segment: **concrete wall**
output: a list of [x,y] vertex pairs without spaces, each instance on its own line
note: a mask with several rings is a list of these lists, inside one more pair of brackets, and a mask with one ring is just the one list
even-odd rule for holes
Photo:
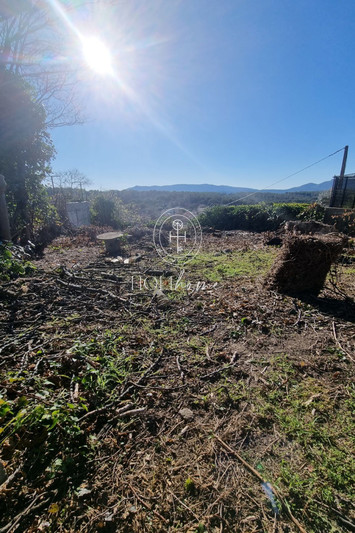
[[90,225],[90,213],[89,202],[67,202],[66,206],[68,217],[71,224],[76,227],[82,227],[80,226]]

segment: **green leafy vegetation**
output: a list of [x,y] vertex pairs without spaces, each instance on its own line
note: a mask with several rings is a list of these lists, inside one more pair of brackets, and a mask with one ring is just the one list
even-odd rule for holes
[[308,207],[308,204],[284,203],[278,204],[269,204],[232,206],[219,206],[213,207],[207,210],[199,217],[201,225],[211,227],[222,230],[243,230],[259,232],[278,229],[281,223],[287,220],[292,220],[300,217]]
[[93,224],[100,226],[111,226],[116,229],[122,226],[121,212],[121,208],[120,203],[117,198],[112,200],[110,197],[103,195],[99,195],[94,198],[92,203],[91,210],[92,220]]
[[[240,230],[260,232],[277,230],[286,220],[309,220],[324,221],[325,211],[325,207],[319,203],[315,202],[309,204],[303,203],[275,203],[269,204],[262,202],[260,204],[254,205],[219,205],[209,208],[198,217],[202,226],[211,227],[220,230]],[[355,234],[354,212],[351,209],[341,214],[332,216],[332,224],[335,224],[336,229],[351,236]]]
[[198,275],[203,279],[213,282],[218,282],[223,281],[229,278],[242,277],[254,277],[262,275],[268,271],[277,252],[271,248],[266,250],[248,251],[237,251],[230,253],[200,253],[190,262],[189,267],[194,273],[194,275]]
[[196,490],[196,485],[194,480],[190,478],[187,478],[184,484],[185,491],[190,494],[192,495],[195,494]]
[[[90,410],[99,409],[111,402],[117,394],[118,386],[123,383],[132,369],[131,358],[126,356],[119,347],[122,340],[121,335],[107,330],[101,335],[94,335],[84,342],[78,342],[71,348],[72,360],[80,362],[80,370],[73,377],[69,359],[67,362],[50,361],[46,373],[25,370],[2,372],[0,376],[2,387],[18,391],[14,400],[0,395],[0,437],[1,445],[15,443],[18,447],[27,442],[27,453],[26,462],[29,466],[29,476],[42,476],[42,483],[49,483],[58,487],[65,486],[69,478],[75,486],[80,485],[84,472],[83,467],[95,448],[96,439],[84,431],[81,421]],[[38,350],[38,365],[40,365],[43,352]],[[38,458],[38,448],[42,452]],[[35,461],[35,469],[30,465]]]
[[32,273],[36,269],[34,265],[29,261],[24,260],[16,257],[13,252],[11,245],[0,244],[0,280],[4,281],[8,281],[19,276],[23,276]]
[[55,153],[54,147],[46,127],[46,114],[43,106],[36,101],[35,94],[31,86],[18,75],[9,70],[0,69],[0,87],[1,91],[0,106],[0,117],[2,126],[0,133],[0,173],[4,175],[7,183],[6,195],[9,212],[12,235],[26,239],[33,239],[42,226],[56,226],[55,208],[50,207],[47,193],[42,183],[51,171],[50,163]]
[[303,209],[301,213],[296,216],[302,220],[314,220],[321,221],[321,223],[324,219],[325,211],[325,207],[319,203],[315,202],[310,204],[306,207]]

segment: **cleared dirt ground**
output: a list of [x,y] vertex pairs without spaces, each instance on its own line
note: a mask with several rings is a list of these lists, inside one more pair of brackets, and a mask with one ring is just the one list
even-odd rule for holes
[[263,280],[280,249],[266,246],[267,235],[242,232],[205,234],[200,254],[180,273],[159,262],[149,233],[126,247],[126,262],[112,261],[90,235],[58,238],[45,250],[34,275],[0,285],[1,456],[3,468],[0,472],[0,532],[20,531],[225,532],[338,532],[354,530],[354,419],[355,271],[353,249],[348,249],[319,297],[299,298],[282,295],[268,289]]

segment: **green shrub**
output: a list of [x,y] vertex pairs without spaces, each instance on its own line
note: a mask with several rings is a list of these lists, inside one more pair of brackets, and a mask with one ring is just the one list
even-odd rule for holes
[[285,221],[301,218],[304,211],[309,208],[309,204],[289,203],[278,203],[268,205],[264,204],[235,206],[216,206],[208,209],[200,215],[199,219],[202,226],[207,226],[222,230],[243,230],[259,232],[279,229],[277,228]]
[[111,226],[116,229],[122,225],[121,223],[119,211],[117,203],[114,199],[109,198],[103,195],[98,195],[94,200],[91,209],[92,220],[94,225],[103,226]]
[[316,202],[309,205],[304,209],[299,218],[303,220],[314,220],[321,221],[321,223],[324,219],[325,213],[325,207],[317,202]]
[[309,204],[305,203],[276,203],[272,205],[272,209],[280,220],[282,222],[288,220],[294,220],[302,217],[304,211],[309,208]]

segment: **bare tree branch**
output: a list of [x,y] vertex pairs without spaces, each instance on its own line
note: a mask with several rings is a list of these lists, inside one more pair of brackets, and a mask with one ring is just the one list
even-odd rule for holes
[[0,67],[12,71],[27,80],[35,92],[35,100],[45,106],[47,117],[47,127],[51,128],[67,125],[79,124],[84,122],[84,117],[78,91],[79,87],[78,78],[80,71],[80,65],[78,60],[65,54],[65,47],[63,43],[69,42],[72,37],[58,15],[48,3],[42,0],[17,2],[15,7],[8,0],[10,15],[0,17]]

